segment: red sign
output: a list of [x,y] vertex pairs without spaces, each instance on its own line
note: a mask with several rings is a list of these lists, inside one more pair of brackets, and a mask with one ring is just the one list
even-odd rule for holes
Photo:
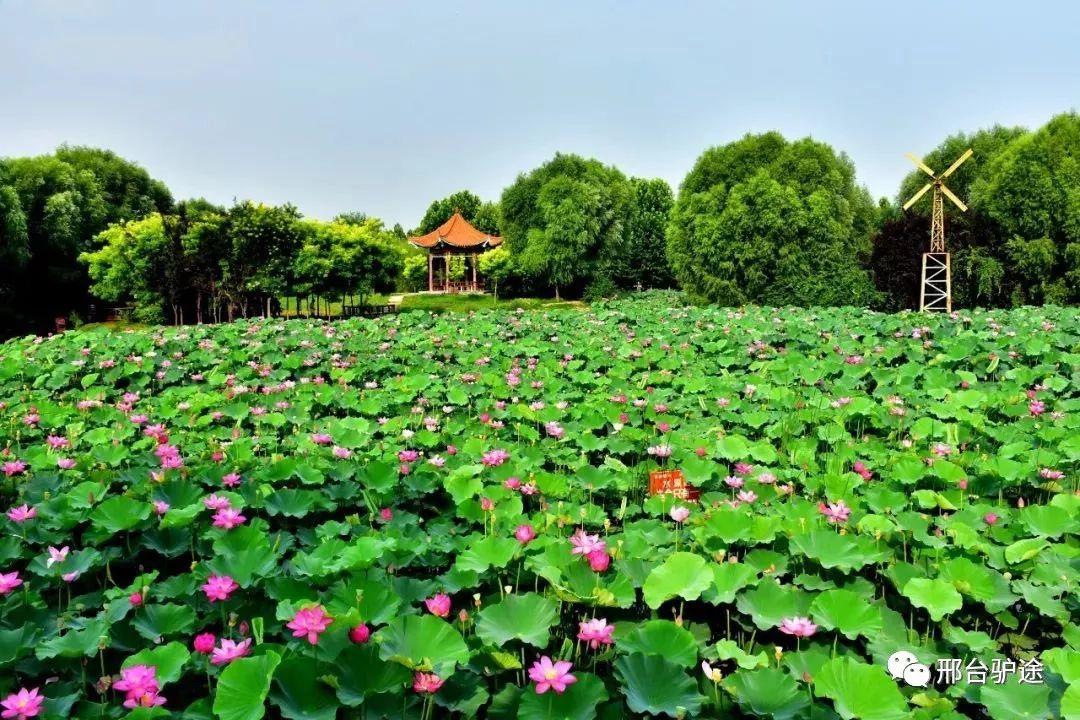
[[650,495],[669,494],[682,499],[697,501],[700,496],[699,491],[688,484],[681,470],[650,471],[649,480],[649,489]]

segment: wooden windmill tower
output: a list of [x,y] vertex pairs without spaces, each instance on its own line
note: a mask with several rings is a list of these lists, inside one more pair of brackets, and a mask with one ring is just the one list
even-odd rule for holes
[[951,263],[950,256],[945,247],[944,217],[942,195],[947,196],[962,212],[966,212],[967,206],[942,182],[974,153],[969,148],[944,172],[938,176],[918,157],[910,153],[905,154],[915,165],[932,179],[903,205],[905,212],[928,191],[933,187],[930,252],[923,254],[920,296],[920,311],[937,310],[952,311],[951,298]]

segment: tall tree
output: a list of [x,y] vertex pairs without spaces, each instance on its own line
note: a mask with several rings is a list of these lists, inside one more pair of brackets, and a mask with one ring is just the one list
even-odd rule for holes
[[578,290],[600,279],[605,250],[618,247],[624,228],[630,192],[627,178],[618,169],[575,155],[557,154],[554,158],[530,173],[521,175],[503,193],[500,204],[505,244],[523,273],[542,286],[553,289],[557,297],[563,288]]
[[430,204],[414,234],[419,235],[425,234],[437,228],[450,219],[455,212],[460,212],[463,217],[481,231],[495,235],[499,235],[499,218],[498,207],[493,203],[485,203],[476,194],[465,189]]
[[643,288],[667,288],[676,283],[667,256],[666,234],[674,201],[672,188],[662,179],[630,178],[630,195],[622,237],[605,255],[606,273],[618,287],[629,289],[640,283]]
[[865,304],[874,298],[874,288],[861,264],[869,257],[871,232],[878,212],[867,190],[856,184],[852,161],[825,144],[808,139],[789,142],[776,132],[748,136],[729,145],[711,148],[702,155],[684,181],[674,207],[668,233],[668,255],[677,278],[691,297],[735,306],[744,303],[822,305]]
[[1055,117],[1036,132],[1016,138],[993,159],[971,188],[972,203],[999,225],[1004,237],[1008,271],[1018,279],[1014,303],[1064,303],[1080,301],[1080,114],[1069,112]]

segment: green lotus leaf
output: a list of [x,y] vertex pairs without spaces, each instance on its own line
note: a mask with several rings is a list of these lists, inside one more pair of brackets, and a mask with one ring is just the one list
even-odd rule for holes
[[385,661],[379,658],[379,648],[372,642],[363,645],[346,647],[336,659],[337,675],[337,698],[346,706],[357,707],[363,704],[367,696],[392,692],[404,687],[412,678],[410,671],[398,663]]
[[125,496],[119,496],[107,499],[98,505],[92,513],[90,518],[95,528],[111,535],[130,530],[149,517],[152,508],[147,502],[141,502]]
[[1022,563],[1032,559],[1037,556],[1051,544],[1043,538],[1030,538],[1015,542],[1006,547],[1004,552],[1004,556],[1007,562],[1014,565]]
[[987,683],[979,687],[979,701],[994,720],[1034,720],[1038,718],[1054,717],[1050,710],[1050,687],[1044,683],[1020,683],[1017,674],[1010,674],[1005,683]]
[[836,713],[846,720],[857,718],[861,720],[901,720],[908,717],[908,705],[896,684],[882,668],[861,663],[847,657],[841,657],[826,662],[814,678],[815,693],[833,700]]
[[190,653],[183,643],[177,642],[170,643],[150,649],[145,649],[126,658],[122,664],[123,668],[139,665],[148,665],[156,668],[156,676],[162,686],[179,679],[183,672],[183,667],[190,657]]
[[726,562],[712,565],[713,579],[713,585],[702,594],[702,599],[713,604],[728,604],[734,602],[737,593],[748,586],[756,582],[758,578],[758,570],[744,563],[736,563]]
[[927,610],[934,621],[939,622],[946,616],[960,609],[963,605],[962,597],[952,584],[940,579],[917,578],[909,581],[900,592],[911,601],[913,605]]
[[469,655],[464,639],[451,625],[437,617],[430,615],[416,616],[399,616],[376,634],[381,643],[380,654],[381,659],[397,662],[412,670],[428,670],[445,677],[451,672],[457,664],[467,662]]
[[786,720],[800,716],[810,702],[806,694],[789,674],[777,668],[763,668],[755,670],[740,670],[724,680],[724,685],[733,695],[736,701],[744,711],[760,717],[772,718],[776,720]]
[[190,633],[195,624],[196,616],[194,609],[189,605],[167,604],[147,604],[137,610],[133,622],[134,626],[138,633],[148,640],[155,641],[160,637],[184,633]]
[[773,581],[763,581],[755,587],[742,593],[738,596],[736,604],[739,611],[750,616],[757,627],[762,630],[777,628],[784,618],[806,616],[813,597],[798,589],[790,586],[782,586]]
[[693,715],[698,712],[704,699],[698,691],[696,683],[677,665],[660,656],[636,653],[620,656],[614,663],[615,675],[621,685],[630,710],[636,713],[649,713],[653,715],[666,715],[673,718],[683,715]]
[[616,647],[622,653],[638,653],[646,655],[659,655],[678,665],[688,668],[696,665],[698,661],[698,642],[690,632],[671,621],[663,620],[652,620],[641,624],[617,639]]
[[272,686],[269,695],[270,700],[281,712],[282,717],[292,720],[332,720],[338,715],[338,708],[334,694],[328,686],[320,682],[318,665],[302,657],[293,657],[281,663],[275,672]]
[[521,544],[512,539],[493,536],[479,539],[458,556],[455,566],[458,570],[466,571],[470,570],[481,573],[492,567],[499,569],[506,568],[517,552]]
[[255,657],[242,658],[231,662],[224,668],[217,682],[213,705],[214,715],[221,720],[260,720],[265,714],[264,703],[271,686],[272,679],[281,659],[279,654],[268,649],[265,654]]
[[837,630],[850,640],[860,636],[870,638],[881,630],[882,624],[880,608],[874,603],[869,603],[861,596],[848,590],[837,589],[824,592],[816,597],[811,604],[809,612],[815,623],[828,630]]
[[765,652],[760,652],[755,655],[750,655],[732,640],[723,639],[718,641],[706,651],[706,657],[711,660],[734,660],[740,668],[751,670],[769,665],[769,661]]
[[713,575],[706,561],[698,555],[686,552],[678,552],[672,554],[659,566],[650,573],[643,586],[643,593],[646,604],[654,610],[666,601],[678,597],[688,600],[695,600],[713,583]]
[[557,619],[557,609],[554,603],[538,594],[529,593],[522,595],[508,595],[499,602],[485,607],[476,615],[476,632],[483,642],[489,645],[504,646],[511,640],[517,640],[541,648],[546,647],[549,641],[549,630]]

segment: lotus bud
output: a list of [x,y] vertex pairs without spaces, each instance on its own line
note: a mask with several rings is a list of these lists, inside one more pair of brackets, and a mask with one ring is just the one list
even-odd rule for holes
[[460,623],[464,624],[468,622],[470,617],[467,611],[463,609],[461,609],[458,614],[458,618]]
[[804,672],[802,675],[802,680],[807,683],[812,683],[813,681],[813,676],[808,672]]
[[775,646],[774,651],[774,657],[778,664],[779,664],[784,654],[783,649],[779,646]]

